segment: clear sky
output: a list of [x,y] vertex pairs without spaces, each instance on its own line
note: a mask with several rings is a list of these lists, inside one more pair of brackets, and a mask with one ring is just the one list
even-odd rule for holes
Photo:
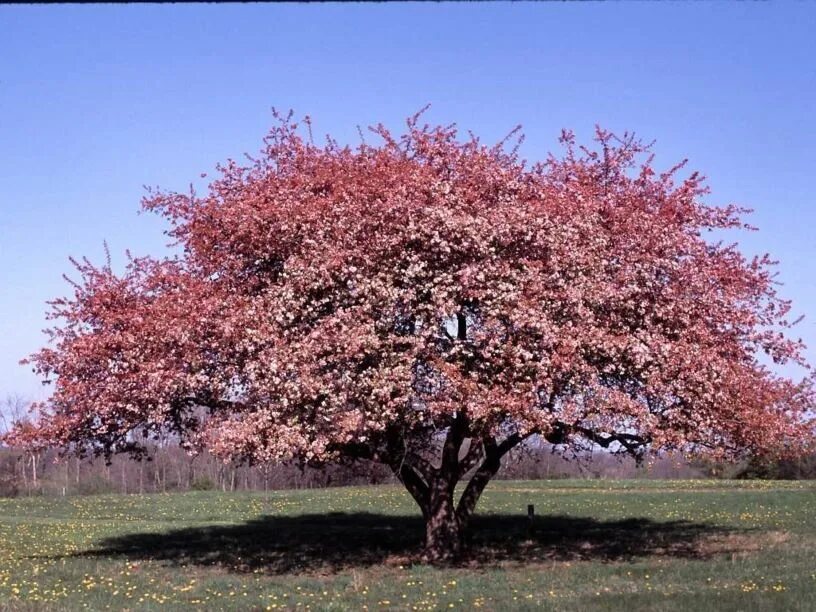
[[137,254],[160,254],[166,241],[158,218],[138,213],[144,184],[181,190],[220,160],[256,151],[271,122],[271,106],[312,115],[316,134],[330,133],[342,141],[357,142],[356,125],[380,122],[399,129],[404,118],[430,102],[429,120],[458,123],[488,139],[498,139],[520,122],[528,136],[522,152],[531,160],[555,149],[561,127],[572,128],[581,139],[589,137],[595,123],[614,130],[630,129],[656,144],[657,162],[667,166],[684,157],[709,177],[712,203],[738,202],[756,209],[751,221],[762,231],[736,237],[748,253],[770,252],[779,259],[783,295],[794,300],[795,312],[806,316],[797,331],[811,346],[808,357],[816,363],[816,206],[813,193],[816,138],[816,3],[648,3],[442,4],[399,4],[2,6],[0,14],[0,397],[13,393],[40,399],[45,393],[33,375],[17,361],[43,344],[45,300],[69,292],[61,273],[70,271],[69,254],[102,262],[104,239],[119,264],[127,247]]

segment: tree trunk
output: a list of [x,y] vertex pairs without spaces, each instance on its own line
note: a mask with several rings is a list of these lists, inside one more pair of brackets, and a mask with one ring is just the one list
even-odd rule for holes
[[32,452],[31,456],[32,472],[32,478],[33,486],[36,488],[38,484],[37,465],[37,457],[36,453]]
[[429,562],[436,563],[450,561],[457,559],[463,551],[464,532],[452,504],[447,504],[438,508],[436,512],[430,514],[426,520],[426,532],[423,558]]
[[20,465],[25,489],[27,494],[30,494],[30,489],[28,479],[27,458],[25,453],[18,458],[18,464]]
[[424,511],[426,532],[423,556],[425,560],[434,563],[452,561],[461,555],[463,547],[463,530],[456,512],[454,505],[452,486],[456,483],[438,482],[434,483],[435,489],[431,491],[431,499],[425,512]]
[[474,450],[481,449],[473,458],[480,461],[457,503],[455,499],[456,484],[474,462],[468,461],[470,448],[464,460],[458,459],[463,436],[455,423],[443,449],[440,467],[412,465],[403,462],[392,466],[397,476],[418,504],[423,514],[426,531],[423,559],[432,563],[444,563],[456,560],[463,552],[465,535],[469,521],[486,486],[500,469],[502,457],[522,440],[521,436],[514,434],[499,444],[492,438],[484,438]]

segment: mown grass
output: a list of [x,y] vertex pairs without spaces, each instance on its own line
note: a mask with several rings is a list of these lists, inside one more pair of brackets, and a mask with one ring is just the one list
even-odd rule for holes
[[[397,487],[382,487],[230,494],[211,492],[163,495],[0,499],[0,610],[143,610],[199,608],[245,610],[286,609],[339,610],[403,609],[408,610],[471,609],[512,610],[757,610],[816,610],[816,483],[693,481],[519,481],[492,483],[481,502],[468,556],[459,567],[440,569],[414,563],[423,528],[409,496]],[[527,521],[526,506],[534,503],[537,516],[532,528]]]

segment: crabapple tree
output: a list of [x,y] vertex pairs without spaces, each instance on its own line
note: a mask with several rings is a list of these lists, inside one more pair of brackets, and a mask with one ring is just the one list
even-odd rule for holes
[[534,434],[565,449],[595,446],[638,456],[656,449],[722,454],[796,452],[812,440],[812,376],[797,381],[777,375],[767,362],[804,364],[801,342],[789,337],[788,303],[777,296],[771,259],[744,257],[735,246],[706,240],[706,232],[745,228],[742,208],[707,206],[703,179],[696,173],[680,180],[681,165],[663,173],[655,170],[649,149],[633,137],[597,130],[592,146],[578,146],[569,132],[561,134],[562,154],[529,165],[506,140],[492,147],[458,135],[456,128],[422,125],[416,114],[399,136],[378,125],[360,146],[314,145],[309,119],[296,123],[290,116],[278,118],[259,155],[242,165],[231,160],[219,167],[205,194],[149,191],[142,206],[165,217],[180,254],[163,258],[132,258],[122,274],[84,260],[74,262],[80,273],[72,296],[51,302],[51,343],[28,360],[54,390],[35,423],[10,434],[27,443],[57,445],[81,453],[139,452],[144,440],[171,431],[192,449],[206,447],[224,458],[261,462],[299,460],[315,464],[348,457],[385,462],[414,498],[426,521],[425,555],[432,561],[458,556],[464,530],[479,498],[507,452]]

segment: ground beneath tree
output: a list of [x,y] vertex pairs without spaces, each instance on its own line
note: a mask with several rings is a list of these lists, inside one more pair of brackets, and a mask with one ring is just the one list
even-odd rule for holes
[[[552,482],[496,482],[489,487],[475,520],[466,557],[456,566],[438,569],[416,563],[424,528],[409,496],[396,487],[380,487],[237,494],[208,492],[168,495],[0,500],[0,603],[0,609],[141,609],[163,605],[177,610],[204,606],[217,609],[377,609],[440,609],[679,610],[808,610],[816,587],[816,528],[811,520],[816,510],[816,483],[689,481],[556,481]],[[537,518],[531,527],[525,512],[528,504],[535,504]]]

